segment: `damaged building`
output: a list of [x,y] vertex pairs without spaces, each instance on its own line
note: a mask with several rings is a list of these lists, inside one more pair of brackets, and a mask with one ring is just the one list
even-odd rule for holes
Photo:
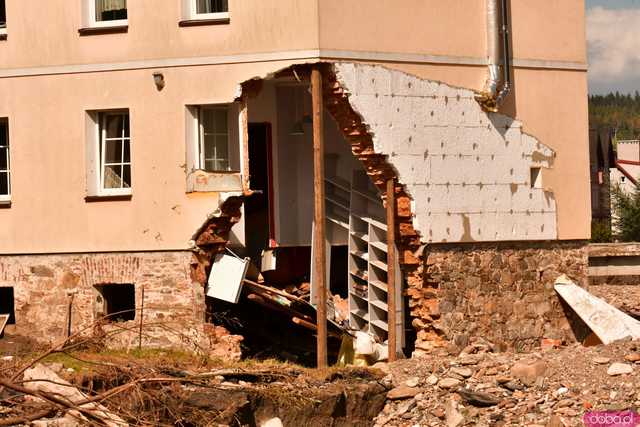
[[[329,292],[329,335],[339,339],[343,330],[365,332],[383,344],[395,330],[397,347],[408,355],[448,344],[463,347],[480,336],[502,350],[536,347],[542,338],[575,340],[572,329],[552,283],[562,273],[583,284],[587,275],[586,241],[590,234],[586,56],[583,1],[466,1],[404,0],[402,7],[389,1],[287,0],[246,1],[56,0],[43,4],[6,0],[6,28],[0,28],[0,309],[12,315],[5,331],[50,342],[100,327],[114,346],[190,347],[225,357],[240,357],[242,337],[232,326],[277,316],[286,318],[280,339],[305,331],[313,338],[318,283],[325,282]],[[320,133],[323,141],[322,176],[314,162],[314,145]],[[324,236],[324,279],[317,279],[319,236]],[[325,224],[314,227],[320,193]],[[389,283],[394,283],[395,311],[389,312]],[[390,189],[395,203],[389,216]],[[313,183],[321,175],[323,189]]]

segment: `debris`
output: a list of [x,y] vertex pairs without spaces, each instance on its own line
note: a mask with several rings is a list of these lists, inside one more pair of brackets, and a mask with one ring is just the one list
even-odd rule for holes
[[561,387],[557,389],[554,394],[556,396],[560,396],[567,393],[570,390],[566,387]]
[[0,314],[0,336],[2,336],[4,332],[4,330],[8,322],[10,315],[8,314]]
[[371,366],[373,369],[377,369],[381,371],[386,375],[392,374],[388,363],[384,362],[376,362],[375,364]]
[[426,383],[430,385],[436,385],[438,382],[438,378],[437,376],[433,374],[426,378]]
[[596,357],[592,360],[597,364],[607,364],[610,362],[610,358],[606,357]]
[[405,381],[405,384],[409,387],[416,387],[418,386],[420,382],[420,378],[418,377],[412,377]]
[[546,363],[542,361],[537,361],[533,362],[527,363],[520,362],[515,364],[511,369],[511,375],[520,380],[523,384],[527,385],[531,385],[536,382],[537,378],[543,377],[547,368]]
[[450,398],[445,406],[445,420],[447,427],[458,427],[464,424],[465,420],[464,416],[458,411],[457,407],[457,403],[454,399]]
[[620,375],[629,374],[633,372],[633,367],[630,365],[616,362],[616,363],[611,364],[607,371],[607,374],[611,376],[615,376]]
[[459,389],[458,394],[462,397],[465,402],[474,406],[483,407],[495,406],[499,403],[501,399],[497,397],[487,393],[474,391],[467,389]]
[[543,338],[541,341],[541,347],[544,351],[544,349],[557,348],[561,346],[562,345],[562,341],[557,339]]
[[472,370],[468,368],[458,367],[452,367],[449,372],[460,376],[464,378],[468,378],[472,376],[473,372]]
[[116,427],[129,426],[126,422],[103,406],[97,403],[81,403],[89,400],[88,396],[81,392],[72,385],[61,378],[51,370],[42,364],[37,364],[33,368],[29,369],[24,372],[24,385],[27,390],[33,391],[34,395],[39,396],[48,395],[55,396],[69,402],[69,407],[75,407],[68,412],[72,416],[87,422],[96,420],[110,427]]
[[630,362],[639,362],[640,360],[640,353],[634,352],[635,353],[631,353],[625,356],[625,360],[629,361]]
[[283,427],[283,424],[281,419],[276,417],[268,420],[260,424],[260,427]]
[[234,256],[223,254],[217,254],[212,265],[207,288],[207,296],[233,303],[238,303],[242,289],[243,282],[250,262],[249,258],[242,259]]
[[446,389],[451,389],[456,387],[460,385],[461,381],[457,379],[453,378],[443,378],[438,382],[438,386],[441,388]]
[[555,415],[550,418],[550,419],[546,426],[547,427],[566,427],[566,425],[563,420],[559,416]]
[[354,347],[356,354],[367,356],[372,356],[375,352],[375,342],[372,336],[365,332],[357,331],[356,334],[355,347]]
[[623,312],[591,294],[582,288],[576,285],[565,275],[562,275],[557,279],[554,287],[556,291],[597,336],[604,344],[608,344],[623,339],[630,337],[634,339],[640,338],[640,321],[634,319]]
[[444,419],[446,415],[446,413],[445,411],[441,406],[430,411],[431,414],[435,417],[440,419]]
[[392,400],[397,400],[411,398],[415,396],[420,393],[420,389],[414,387],[410,387],[405,385],[401,385],[394,388],[387,393],[387,399]]

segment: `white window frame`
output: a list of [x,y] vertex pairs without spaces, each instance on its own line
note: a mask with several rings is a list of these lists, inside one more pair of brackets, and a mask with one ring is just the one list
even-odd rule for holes
[[[231,134],[229,126],[229,119],[231,112],[229,105],[213,104],[215,105],[199,105],[197,108],[197,143],[198,151],[197,162],[198,160],[197,168],[209,172],[221,172],[223,173],[232,171],[231,162]],[[214,136],[222,135],[226,135],[227,139],[227,158],[225,159],[227,163],[227,169],[220,169],[206,170],[206,164],[204,138],[203,111],[207,110],[224,110],[227,114],[227,122],[226,133],[214,132]],[[216,157],[209,159],[214,161],[221,160]]]
[[[97,140],[98,146],[97,153],[99,157],[98,162],[99,168],[96,177],[98,181],[97,186],[99,196],[109,196],[132,195],[133,180],[132,175],[133,175],[131,141],[131,118],[128,110],[108,110],[98,112],[97,130],[98,136]],[[122,115],[125,114],[129,117],[129,136],[125,138],[124,126],[122,135],[118,138],[107,138],[110,140],[121,140],[122,144],[121,163],[112,163],[106,164],[105,160],[106,152],[106,120],[109,115]],[[104,171],[106,166],[119,165],[122,167],[128,165],[130,169],[131,179],[130,187],[114,188],[105,188],[104,183]],[[124,162],[124,145],[125,139],[129,145],[129,162]]]
[[197,13],[197,0],[182,0],[187,2],[188,12],[188,19],[195,20],[208,20],[225,19],[229,18],[229,11],[225,12],[211,13]]
[[11,176],[10,149],[11,145],[9,137],[9,127],[8,120],[4,118],[0,118],[0,123],[4,124],[6,135],[6,140],[8,144],[5,146],[0,146],[0,148],[6,148],[7,166],[7,170],[0,170],[0,172],[6,172],[8,176],[8,194],[0,194],[0,202],[4,202],[11,201],[11,196],[12,192],[11,185]]
[[[96,20],[96,0],[83,0],[84,4],[85,16],[85,23],[87,27],[92,28],[117,27],[124,26],[128,26],[128,19],[119,20],[101,21]],[[129,13],[128,4],[127,4],[127,17]]]

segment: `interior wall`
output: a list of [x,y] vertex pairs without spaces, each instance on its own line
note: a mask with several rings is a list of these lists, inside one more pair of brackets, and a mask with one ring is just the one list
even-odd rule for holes
[[[292,135],[293,126],[305,116],[312,116],[311,96],[305,86],[281,85],[276,88],[276,107],[278,112],[277,141],[274,149],[278,167],[274,169],[276,204],[280,207],[276,216],[277,238],[279,246],[302,246],[311,244],[311,238],[313,215],[313,143],[311,122],[303,124],[304,135]],[[362,166],[352,154],[349,146],[331,116],[325,110],[324,123],[326,176],[333,174],[350,182],[353,170],[361,170]]]

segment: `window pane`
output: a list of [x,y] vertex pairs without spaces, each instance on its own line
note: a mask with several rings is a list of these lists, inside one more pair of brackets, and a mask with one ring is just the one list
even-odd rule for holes
[[228,12],[228,0],[196,0],[196,11],[198,14],[205,13],[213,13]]
[[106,136],[108,138],[122,138],[123,135],[124,115],[120,114],[106,114],[105,124]]
[[8,158],[9,152],[8,148],[6,148],[0,147],[0,171],[9,169],[9,163]]
[[130,188],[131,186],[131,166],[129,165],[123,165],[123,187],[126,188]]
[[122,140],[106,140],[105,143],[105,155],[104,159],[106,164],[113,163],[122,163]]
[[201,109],[201,117],[203,129],[205,134],[212,134],[214,131],[214,110],[210,109]]
[[7,128],[7,124],[2,122],[0,122],[0,146],[7,146],[9,145]]
[[227,160],[228,158],[228,137],[225,135],[217,135],[216,138],[215,142],[216,146],[216,156],[218,159],[222,159]]
[[204,155],[205,159],[211,159],[216,157],[215,136],[213,135],[205,135],[204,138]]
[[215,133],[227,133],[228,122],[227,115],[227,110],[217,109],[215,112]]
[[9,195],[9,174],[6,172],[0,172],[0,195]]
[[130,137],[129,114],[124,114],[123,117],[124,125],[123,123],[124,129],[124,136],[126,137]]
[[122,188],[122,166],[117,165],[115,166],[105,166],[104,171],[103,184],[105,189]]
[[6,27],[6,17],[5,0],[0,0],[0,28],[2,28]]
[[131,162],[130,157],[130,144],[129,140],[126,140],[122,143],[124,143],[124,151],[123,162],[125,163],[129,163]]
[[95,0],[95,10],[96,14],[95,18],[97,22],[106,21],[118,20],[122,20],[127,19],[127,11],[126,0]]

